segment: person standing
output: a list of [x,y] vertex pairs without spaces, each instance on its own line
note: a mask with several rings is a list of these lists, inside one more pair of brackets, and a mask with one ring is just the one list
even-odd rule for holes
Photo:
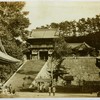
[[5,94],[8,94],[8,90],[6,89],[9,87],[5,86]]
[[56,89],[54,85],[52,89],[53,95],[54,97],[55,95]]
[[38,92],[42,92],[43,88],[43,85],[41,83],[40,87],[40,91]]
[[12,91],[12,92],[14,95],[16,91],[15,90],[14,88]]
[[12,87],[10,83],[9,88],[9,92],[11,95],[12,91]]
[[49,86],[49,91],[48,89],[49,95],[50,97],[51,95],[51,86]]
[[23,90],[25,86],[24,82],[23,81],[22,88]]
[[45,87],[46,89],[45,84],[43,84],[42,89],[43,87],[43,92],[45,92]]

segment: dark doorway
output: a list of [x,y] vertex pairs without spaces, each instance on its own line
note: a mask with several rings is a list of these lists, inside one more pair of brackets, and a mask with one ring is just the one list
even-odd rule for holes
[[28,60],[32,59],[31,54],[31,52],[27,52],[29,53],[26,53],[27,60]]
[[39,53],[41,61],[42,60],[47,60],[48,58],[48,51],[40,51]]

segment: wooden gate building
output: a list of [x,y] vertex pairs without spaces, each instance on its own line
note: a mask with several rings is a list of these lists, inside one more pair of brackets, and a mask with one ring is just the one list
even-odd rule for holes
[[54,39],[57,38],[58,38],[59,34],[59,33],[58,29],[36,29],[32,30],[32,31],[29,36],[27,40],[28,43],[30,43],[30,49],[29,47],[30,51],[30,56],[29,54],[30,59],[35,59],[33,58],[38,59],[47,60],[48,58],[52,53],[54,49]]

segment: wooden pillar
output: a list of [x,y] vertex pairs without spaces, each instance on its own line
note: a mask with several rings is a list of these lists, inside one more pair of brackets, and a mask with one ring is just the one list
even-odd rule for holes
[[37,59],[40,59],[40,52],[38,51],[37,55]]

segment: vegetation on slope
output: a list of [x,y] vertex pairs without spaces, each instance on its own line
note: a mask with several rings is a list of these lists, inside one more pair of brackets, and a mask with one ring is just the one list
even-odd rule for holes
[[100,69],[95,65],[96,61],[97,60],[93,57],[79,57],[75,59],[74,57],[69,57],[65,59],[62,64],[63,64],[65,68],[66,68],[68,73],[70,73],[67,75],[72,75],[74,77],[74,81],[73,79],[72,84],[78,85],[82,84],[83,81],[100,81],[100,76],[99,75]]
[[30,85],[38,73],[41,69],[45,62],[40,60],[29,60],[31,61],[27,61],[25,64],[25,65],[22,66],[20,70],[16,73],[14,77],[10,79],[10,80],[7,84],[7,85],[12,84],[12,87],[18,91],[20,91],[20,89],[27,88],[29,88]]

